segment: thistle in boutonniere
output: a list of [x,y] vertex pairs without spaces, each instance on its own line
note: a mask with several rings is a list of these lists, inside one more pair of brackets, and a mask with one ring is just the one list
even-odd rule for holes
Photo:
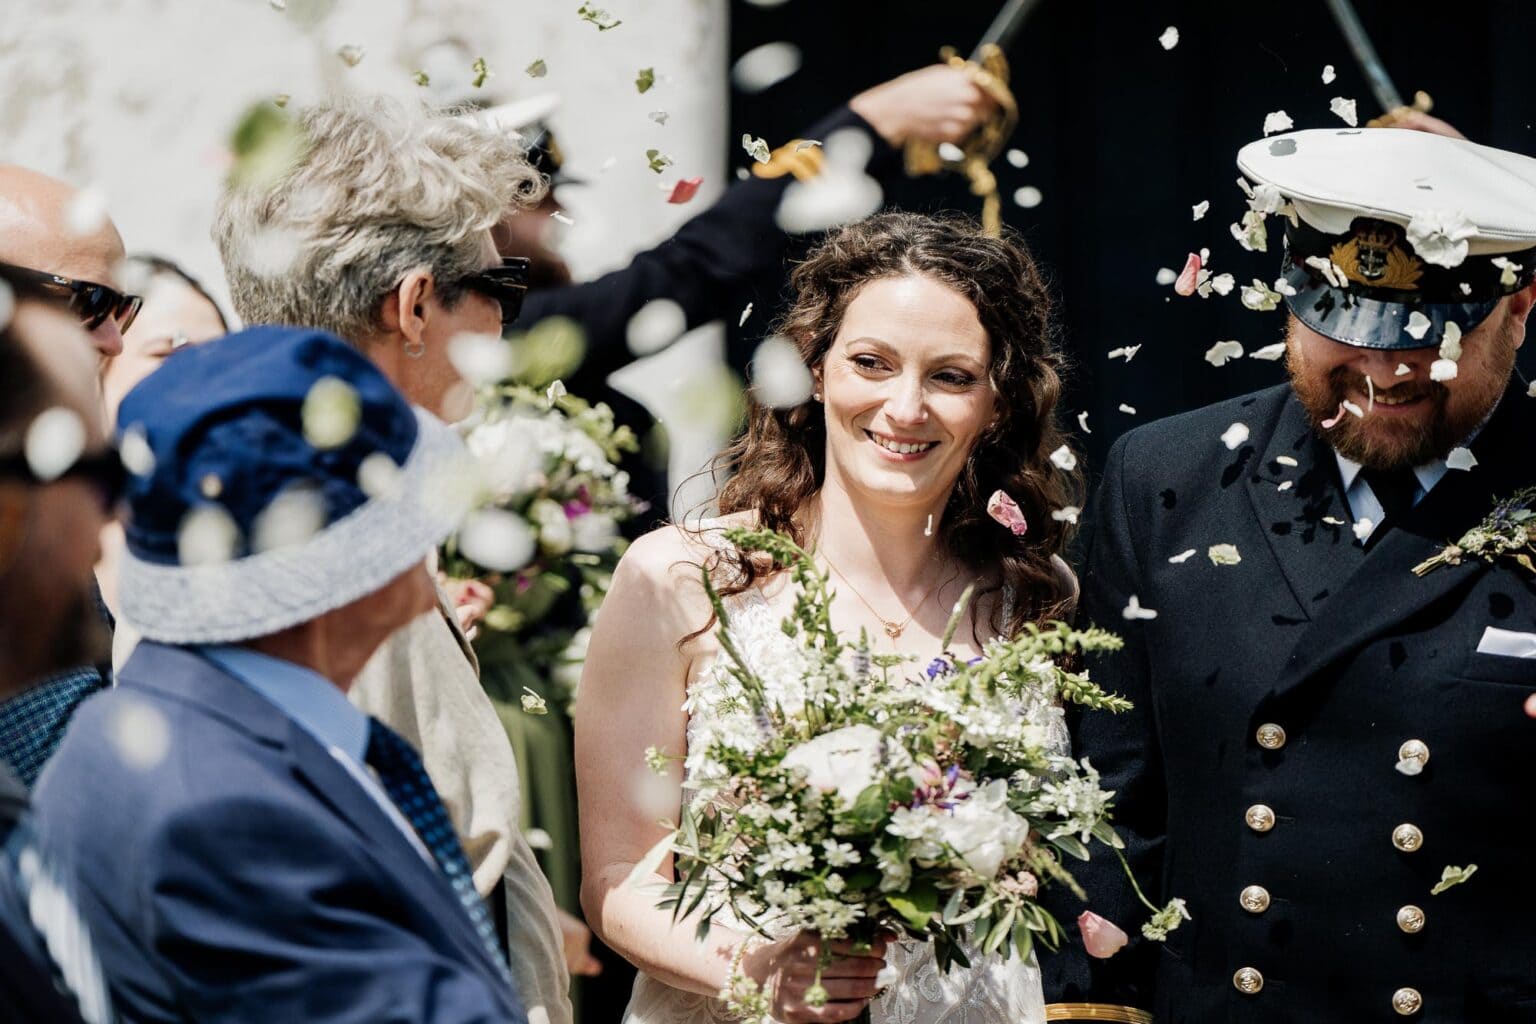
[[1414,567],[1413,572],[1420,577],[1442,565],[1457,565],[1467,558],[1479,558],[1491,564],[1501,557],[1511,558],[1535,576],[1536,566],[1531,556],[1536,553],[1536,504],[1536,487],[1528,487],[1497,503],[1490,514],[1453,544],[1449,544],[1437,554]]

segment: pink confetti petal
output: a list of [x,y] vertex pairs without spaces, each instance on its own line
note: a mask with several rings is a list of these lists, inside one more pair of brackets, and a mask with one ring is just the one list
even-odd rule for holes
[[1110,921],[1090,911],[1084,911],[1078,919],[1078,924],[1086,952],[1092,957],[1103,959],[1111,957],[1128,943],[1128,937],[1124,931]]
[[666,202],[672,204],[684,204],[693,199],[697,193],[704,179],[700,177],[688,179],[681,179],[675,185]]
[[1335,416],[1321,422],[1322,429],[1330,429],[1337,425],[1342,419],[1346,412],[1345,406],[1341,402]]
[[1028,529],[1026,519],[1016,502],[1002,490],[996,490],[987,503],[987,512],[996,521],[1007,528],[1016,536],[1024,536]]
[[1201,257],[1195,253],[1190,253],[1184,267],[1175,282],[1174,289],[1177,294],[1187,297],[1194,294],[1198,284],[1197,277],[1202,265]]

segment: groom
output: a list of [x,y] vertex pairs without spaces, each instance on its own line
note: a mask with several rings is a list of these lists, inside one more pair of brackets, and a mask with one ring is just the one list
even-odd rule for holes
[[1520,709],[1536,687],[1536,571],[1508,556],[1477,557],[1477,543],[1426,572],[1422,564],[1490,516],[1498,502],[1536,484],[1536,399],[1512,368],[1536,294],[1536,160],[1440,136],[1388,130],[1292,132],[1245,146],[1237,162],[1286,236],[1282,283],[1252,296],[1254,306],[1286,300],[1289,383],[1140,428],[1112,448],[1094,510],[1084,581],[1084,615],[1125,635],[1125,648],[1092,667],[1097,682],[1134,700],[1134,713],[1084,716],[1075,740],[1114,791],[1131,866],[1154,902],[1183,896],[1192,919],[1160,946],[1135,935],[1146,915],[1112,860],[1077,871],[1094,909],[1136,937],[1111,960],[1090,960],[1079,945],[1045,962],[1054,1020],[1137,1020],[1150,1009],[1158,1022],[1536,1021],[1536,900],[1525,833],[1536,725]]

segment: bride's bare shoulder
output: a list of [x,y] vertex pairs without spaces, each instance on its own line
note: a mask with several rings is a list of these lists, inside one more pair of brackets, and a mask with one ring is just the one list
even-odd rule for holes
[[689,600],[697,590],[697,600],[704,600],[700,579],[701,568],[713,565],[721,550],[730,548],[723,532],[729,528],[755,525],[756,513],[744,512],[708,519],[702,519],[690,524],[667,524],[644,535],[631,544],[620,563],[620,572],[629,577],[638,577],[653,586],[674,590],[680,600]]

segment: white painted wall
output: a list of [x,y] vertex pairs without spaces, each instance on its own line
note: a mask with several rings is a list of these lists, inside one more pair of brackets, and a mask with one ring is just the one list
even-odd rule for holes
[[[563,103],[552,119],[572,171],[593,183],[561,194],[575,223],[567,232],[565,249],[578,277],[623,265],[634,252],[653,244],[720,193],[725,169],[723,138],[727,126],[726,0],[600,0],[624,24],[604,33],[576,16],[579,0],[285,0],[205,0],[7,0],[0,21],[0,158],[100,189],[130,251],[152,251],[176,258],[223,297],[223,283],[209,228],[226,161],[226,138],[249,104],[286,92],[296,106],[339,92],[384,92],[407,97],[423,94],[410,77],[433,42],[461,38],[468,52],[485,57],[494,75],[482,90],[503,101],[554,89]],[[623,384],[665,417],[687,373],[720,357],[719,329],[704,329],[663,356],[624,374]],[[674,436],[675,463],[698,465],[717,442],[684,425]],[[669,206],[658,184],[702,174],[705,186],[691,205]],[[463,95],[473,94],[468,67],[433,69],[433,89],[451,89],[456,75]],[[643,151],[654,146],[676,162],[660,178],[648,169]],[[640,67],[655,67],[658,85],[642,97],[633,84]],[[364,58],[351,68],[335,54],[342,46],[362,46]],[[549,74],[535,81],[522,70],[536,58],[544,59]],[[670,115],[663,127],[647,116],[658,108]]]

